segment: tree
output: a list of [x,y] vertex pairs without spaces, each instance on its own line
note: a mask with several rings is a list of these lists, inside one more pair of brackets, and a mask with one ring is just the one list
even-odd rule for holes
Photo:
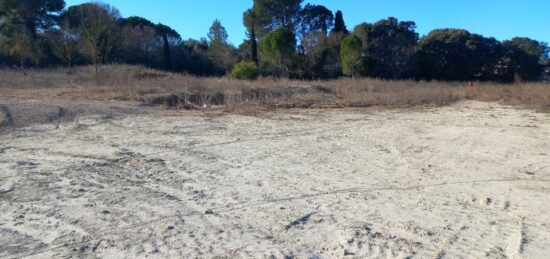
[[157,25],[144,18],[136,16],[120,19],[119,22],[121,28],[120,41],[120,45],[117,52],[115,55],[117,59],[123,62],[131,64],[140,64],[151,67],[163,68],[163,42],[162,35],[157,34]]
[[339,33],[344,33],[346,34],[350,31],[348,31],[344,20],[342,11],[338,10],[335,15],[334,28],[333,26],[332,32]]
[[208,37],[209,41],[211,45],[216,43],[227,44],[227,40],[228,36],[227,32],[225,28],[217,18],[213,23],[209,30]]
[[258,27],[255,32],[262,36],[273,30],[281,27],[285,27],[290,30],[294,31],[297,19],[299,16],[303,0],[255,0],[252,10],[255,18],[254,21]]
[[228,35],[225,28],[224,28],[219,20],[215,20],[212,25],[209,31],[208,36],[209,40],[208,57],[212,60],[214,64],[227,73],[231,68],[234,64],[238,62],[238,56],[234,47],[227,43]]
[[59,58],[64,61],[69,69],[69,73],[73,72],[72,71],[72,66],[75,58],[78,52],[78,34],[72,30],[66,21],[61,23],[61,29],[55,30],[51,32],[48,36],[50,43],[50,47],[55,55]]
[[465,30],[455,29],[438,29],[431,32],[420,40],[419,53],[419,61],[422,71],[422,76],[426,79],[451,80],[463,81],[474,80],[497,80],[502,79],[498,74],[502,67],[499,63],[502,55],[502,48],[500,43],[492,38],[486,38],[480,35],[472,34]]
[[172,61],[171,46],[175,44],[176,41],[180,41],[181,40],[181,36],[175,30],[170,27],[160,23],[155,26],[157,27],[156,28],[157,34],[162,36],[163,42],[163,59],[164,67],[167,71],[172,69]]
[[209,45],[207,39],[201,38],[200,40],[190,39],[184,41],[184,44],[180,44],[175,47],[175,56],[178,61],[178,69],[187,71],[188,73],[201,76],[206,76],[219,75],[224,71],[218,71],[216,65],[208,58],[208,51]]
[[118,46],[119,34],[118,20],[120,17],[119,11],[106,4],[92,3],[87,3],[76,6],[72,6],[64,13],[62,18],[67,21],[71,29],[75,30],[79,34],[81,51],[95,67],[97,72],[98,65],[108,61],[114,48]]
[[273,31],[268,34],[260,41],[259,48],[262,60],[266,63],[271,63],[276,65],[279,71],[279,75],[284,77],[288,76],[288,67],[292,60],[296,47],[296,43],[295,34],[289,29],[285,27],[282,27]]
[[502,43],[494,38],[488,38],[478,34],[471,34],[470,39],[466,42],[466,46],[469,52],[469,65],[471,69],[470,73],[473,74],[473,79],[483,81],[503,81],[503,78],[499,76],[498,71],[499,63],[501,62],[504,51]]
[[63,0],[0,0],[0,35],[5,36],[6,52],[22,66],[32,60],[35,64],[39,63],[42,54],[45,47],[44,40],[38,38],[39,34],[48,31],[56,25],[56,20],[59,13],[63,10],[65,3]]
[[10,56],[16,57],[22,71],[24,72],[25,63],[27,63],[33,56],[33,42],[31,33],[21,26],[17,26],[14,30],[14,36],[10,38],[10,43],[11,47],[9,50]]
[[65,0],[0,0],[0,19],[2,22],[1,26],[3,31],[9,31],[18,25],[22,25],[31,36],[34,41],[38,31],[44,31],[49,29],[55,25],[57,17],[65,7]]
[[334,17],[331,11],[324,6],[308,4],[300,11],[298,22],[297,33],[300,44],[298,48],[298,69],[301,77],[310,78],[318,78],[323,77],[324,54],[327,48],[327,33],[332,28],[334,21]]
[[416,26],[414,22],[408,21],[399,21],[395,18],[391,17],[372,24],[361,24],[355,28],[354,33],[362,40],[365,51],[376,60],[375,76],[380,78],[395,79],[409,78],[415,75],[414,66],[415,68],[416,49],[418,42],[418,35],[415,31]]
[[358,37],[352,34],[346,37],[342,42],[340,50],[340,58],[342,61],[342,70],[346,76],[367,76],[372,69],[372,59],[367,55],[363,51],[363,45]]
[[156,24],[142,17],[133,16],[124,19],[120,19],[121,31],[121,47],[118,51],[119,55],[125,62],[132,63],[143,64],[154,67],[161,68],[168,70],[172,70],[172,55],[171,50],[173,46],[181,41],[180,35],[174,29],[162,24]]
[[299,19],[299,33],[302,38],[305,35],[312,32],[321,32],[326,35],[329,29],[333,26],[334,22],[334,17],[331,11],[324,6],[318,5],[307,4],[300,12]]
[[522,80],[536,80],[541,75],[542,71],[541,61],[548,59],[548,46],[544,43],[539,42],[528,38],[518,37],[503,42],[504,54],[500,63],[501,67],[500,75],[507,81],[512,81],[518,77]]
[[249,52],[250,60],[251,60],[258,65],[259,63],[258,57],[257,36],[256,30],[257,26],[257,19],[255,13],[253,9],[249,9],[243,13],[243,23],[247,30],[247,34],[249,38]]

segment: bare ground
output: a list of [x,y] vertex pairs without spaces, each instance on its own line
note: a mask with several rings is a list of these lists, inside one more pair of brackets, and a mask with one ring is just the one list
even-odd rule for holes
[[234,257],[363,258],[367,257],[432,258],[519,258],[545,258],[550,252],[550,118],[547,114],[486,103],[468,101],[447,107],[400,111],[380,111],[360,109],[290,111],[252,116],[171,116],[165,113],[130,113],[124,117],[87,114],[72,121],[38,125],[13,130],[0,136],[0,258],[131,257]]

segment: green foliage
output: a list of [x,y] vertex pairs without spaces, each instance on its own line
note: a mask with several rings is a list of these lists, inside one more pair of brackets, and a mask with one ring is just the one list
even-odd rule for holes
[[319,5],[306,4],[306,6],[300,11],[299,20],[299,34],[304,35],[313,32],[322,32],[326,35],[329,29],[333,26],[334,22],[334,17],[331,11],[327,8],[325,6]]
[[332,32],[339,33],[348,33],[348,29],[347,28],[343,17],[343,13],[339,10],[338,10],[335,15],[334,27],[332,30]]
[[76,31],[81,39],[81,51],[96,68],[100,64],[109,62],[112,52],[119,44],[119,26],[118,21],[120,17],[118,10],[106,4],[92,3],[88,3],[70,7],[63,15],[62,18],[72,30]]
[[421,73],[426,79],[453,80],[465,81],[470,80],[499,80],[498,75],[499,63],[503,54],[501,43],[492,38],[486,38],[480,35],[472,34],[465,30],[453,29],[443,29],[439,30],[434,30],[420,40],[419,51],[420,64],[422,69]]
[[541,63],[548,62],[548,45],[528,38],[516,38],[502,42],[463,30],[453,29],[434,30],[420,40],[415,25],[413,21],[399,21],[392,17],[373,23],[358,24],[350,37],[341,10],[335,13],[321,5],[307,4],[303,7],[303,0],[255,0],[252,7],[243,13],[243,22],[247,32],[247,39],[237,48],[227,42],[227,32],[218,20],[214,21],[206,39],[183,41],[178,32],[166,25],[153,23],[147,19],[137,16],[122,18],[116,9],[108,5],[95,2],[73,6],[64,11],[65,0],[0,0],[0,65],[41,66],[98,64],[113,62],[129,63],[204,76],[222,76],[232,69],[236,77],[253,79],[259,72],[266,75],[287,76],[298,78],[335,78],[345,74],[351,76],[368,76],[390,79],[489,80],[510,82],[516,79],[537,80],[542,72]]
[[255,17],[254,21],[257,26],[258,24],[257,33],[262,36],[266,33],[281,27],[285,27],[293,31],[295,27],[295,22],[299,16],[303,0],[255,0],[252,10]]
[[541,61],[544,61],[548,59],[548,46],[544,43],[539,42],[528,38],[522,38],[518,37],[503,42],[504,55],[501,60],[501,64],[505,68],[501,70],[501,77],[509,81],[517,79],[528,80],[536,80],[541,75],[542,71]]
[[10,43],[11,47],[9,50],[10,55],[16,58],[22,68],[33,56],[33,44],[32,37],[29,32],[28,32],[23,28],[19,27],[19,30],[14,30],[16,32],[12,38]]
[[418,35],[415,31],[416,26],[414,22],[408,21],[399,21],[395,18],[391,17],[372,24],[363,23],[357,26],[353,33],[362,40],[365,53],[376,60],[376,67],[374,71],[374,76],[380,78],[395,79],[409,78],[415,76],[416,58],[416,48],[418,40]]
[[468,54],[466,44],[471,35],[468,31],[455,29],[442,29],[438,30],[434,30],[420,40],[420,53],[421,63],[423,71],[423,75],[429,79],[450,80],[471,80],[473,76],[467,63],[468,59]]
[[341,42],[340,56],[342,64],[343,74],[350,76],[357,76],[357,69],[360,63],[362,56],[362,45],[361,41],[357,36],[353,35],[349,35]]
[[210,44],[219,43],[221,43],[226,44],[227,42],[228,35],[226,30],[219,20],[215,19],[213,23],[209,30],[208,37]]
[[230,74],[232,78],[244,80],[252,80],[256,79],[259,75],[260,71],[254,62],[241,62],[237,64],[236,64],[233,69],[232,69]]
[[241,55],[247,56],[249,60],[251,60],[257,64],[259,64],[258,54],[257,37],[256,29],[257,27],[257,19],[253,9],[249,9],[243,13],[243,23],[247,30],[247,34],[249,38],[247,42],[246,42],[248,47],[245,53],[241,53]]
[[219,20],[215,20],[212,25],[209,31],[208,35],[209,41],[208,56],[212,61],[220,70],[225,72],[229,71],[234,64],[238,62],[238,54],[236,49],[231,45],[227,43],[227,38],[228,36],[226,31]]
[[62,11],[65,6],[65,0],[43,0],[39,1],[33,0],[0,0],[0,21],[3,21],[0,25],[1,28],[4,32],[9,31],[18,25],[23,25],[33,38],[36,36],[37,31],[50,29],[55,23],[57,15]]
[[266,63],[270,63],[276,65],[279,70],[280,76],[287,76],[288,74],[287,69],[293,58],[295,51],[296,47],[296,43],[295,34],[290,30],[284,27],[282,27],[269,33],[260,41],[259,48],[261,56],[262,61]]

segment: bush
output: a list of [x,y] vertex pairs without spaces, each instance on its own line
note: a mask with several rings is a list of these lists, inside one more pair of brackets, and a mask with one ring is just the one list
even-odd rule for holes
[[236,64],[234,68],[232,70],[230,74],[233,78],[237,79],[246,80],[252,80],[256,79],[259,75],[260,71],[254,62],[241,62],[237,64]]

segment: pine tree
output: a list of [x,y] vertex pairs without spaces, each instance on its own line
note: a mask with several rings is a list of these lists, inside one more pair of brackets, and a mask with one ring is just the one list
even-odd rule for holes
[[332,32],[338,33],[342,32],[347,34],[349,32],[346,27],[345,22],[343,18],[343,13],[339,10],[338,10],[335,15],[334,27],[332,30]]

